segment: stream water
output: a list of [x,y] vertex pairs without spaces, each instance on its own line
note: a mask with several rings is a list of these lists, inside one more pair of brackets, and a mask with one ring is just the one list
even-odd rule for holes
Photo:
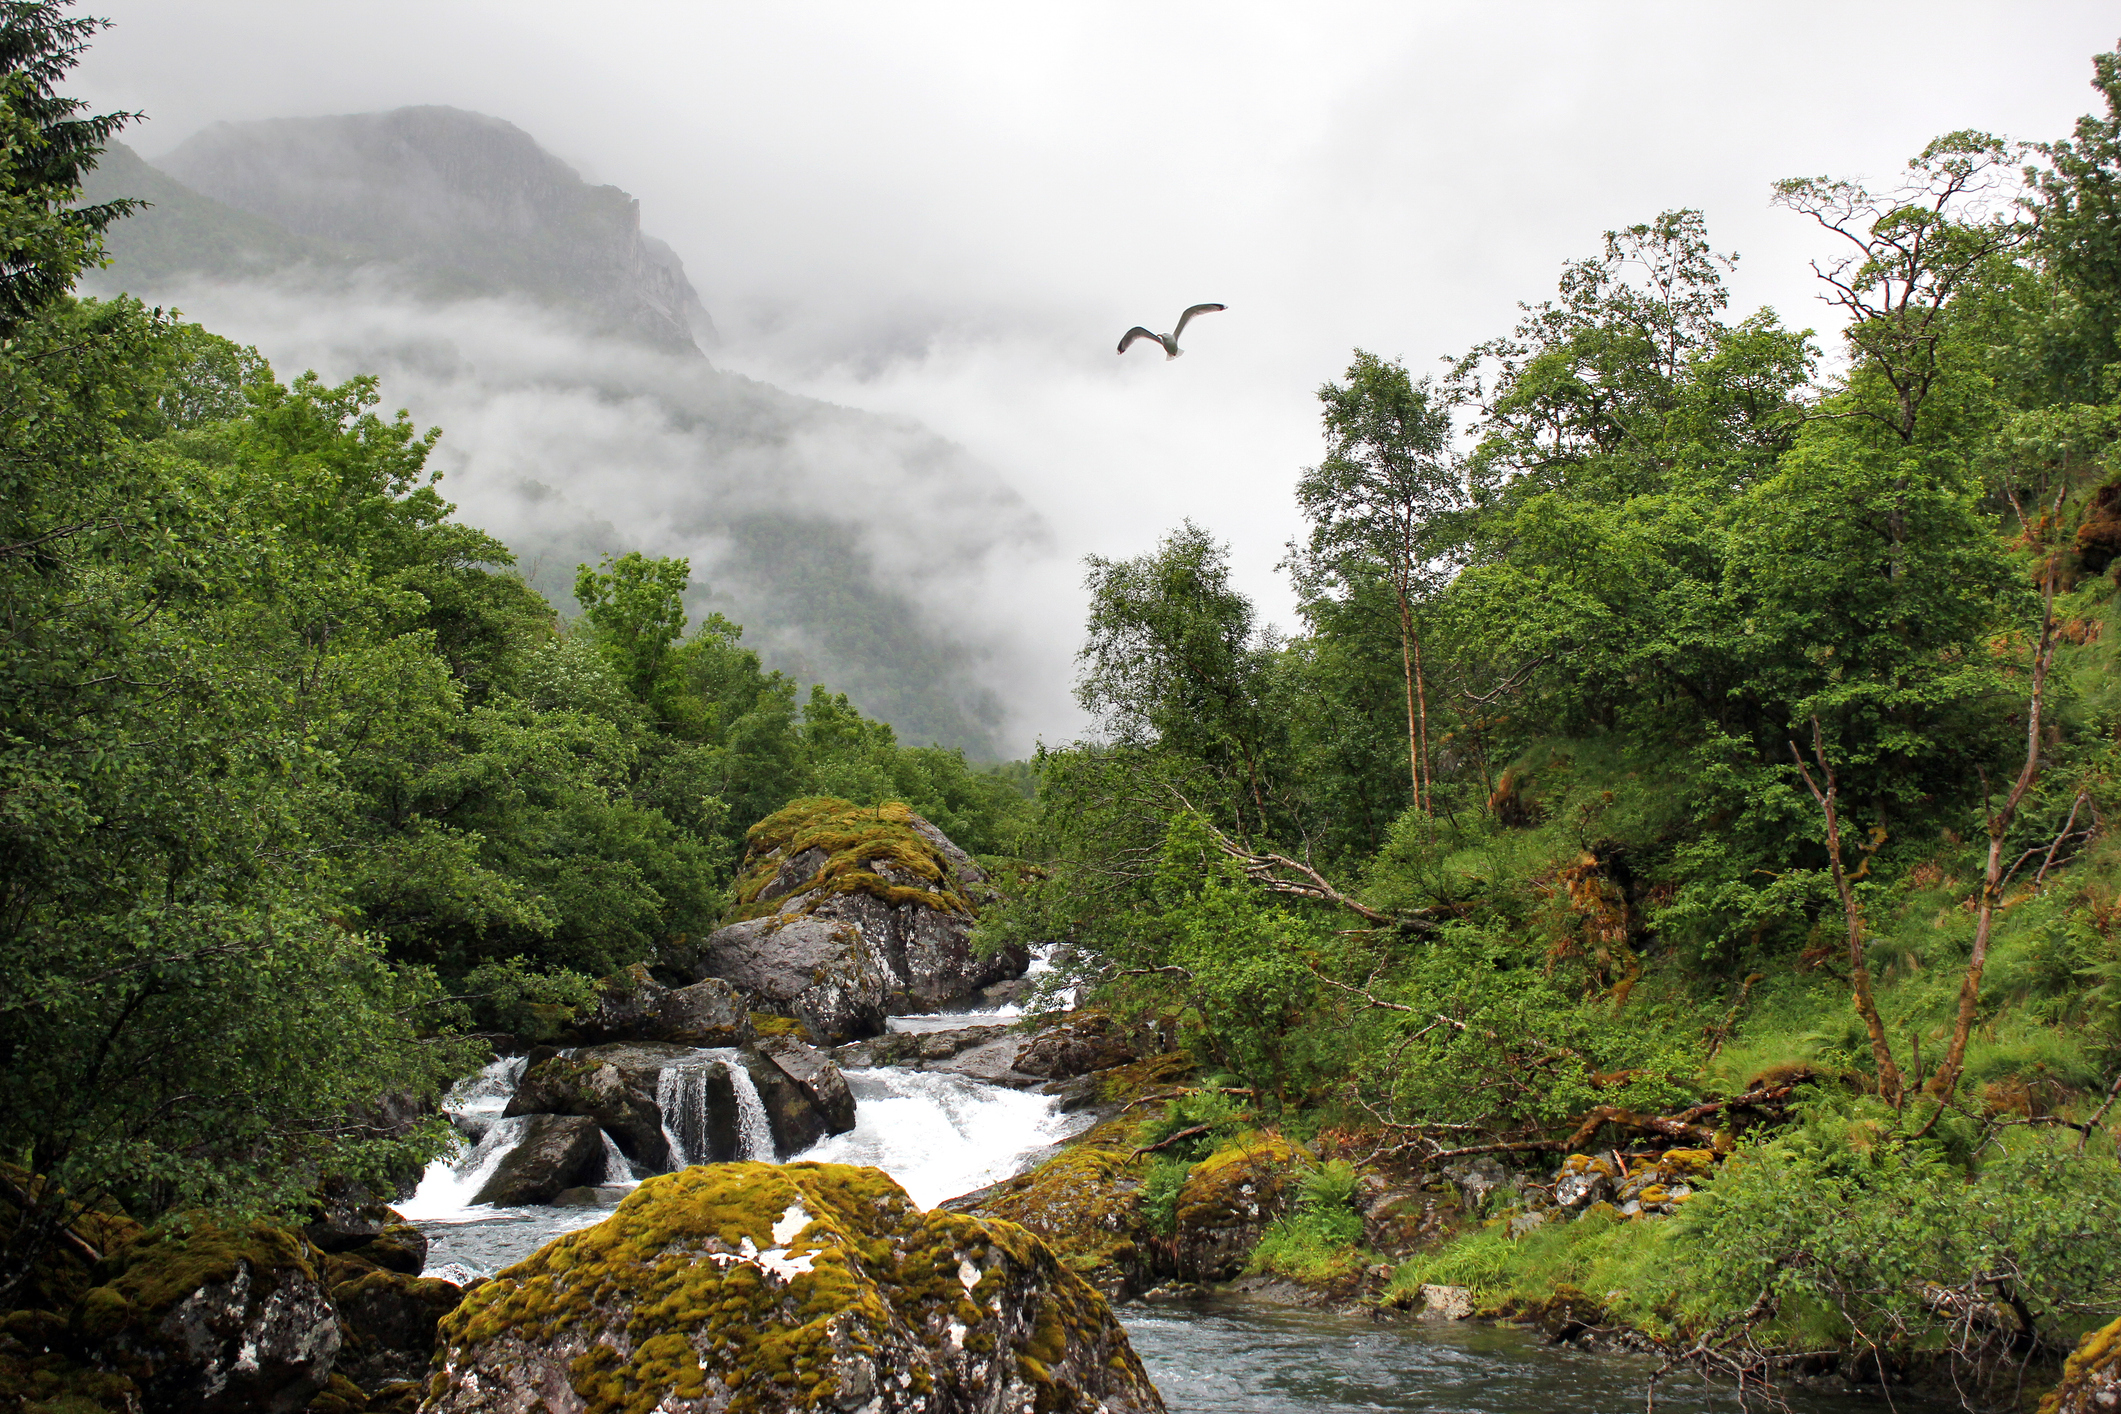
[[[1639,1355],[1595,1353],[1548,1345],[1536,1332],[1472,1323],[1379,1324],[1358,1318],[1232,1300],[1178,1307],[1124,1306],[1119,1313],[1136,1350],[1174,1414],[1351,1414],[1374,1411],[1438,1414],[1637,1414],[1645,1409],[1647,1381],[1658,1362]],[[1756,1393],[1743,1406],[1730,1386],[1704,1386],[1697,1375],[1674,1374],[1660,1382],[1655,1408],[1666,1413],[1770,1408]],[[1885,1400],[1783,1390],[1792,1414],[1886,1414]],[[1935,1408],[1895,1395],[1893,1414],[1938,1414]]]
[[[1174,1414],[1338,1414],[1342,1411],[1448,1411],[1458,1414],[1618,1414],[1643,1409],[1649,1360],[1548,1346],[1535,1333],[1471,1324],[1390,1324],[1249,1302],[1221,1301],[1181,1306],[1126,1305],[1117,1314]],[[1048,1097],[943,1074],[881,1068],[846,1073],[857,1102],[857,1127],[810,1148],[801,1159],[875,1165],[892,1174],[918,1203],[927,1206],[1017,1173],[1092,1118],[1059,1114]],[[621,1158],[609,1165],[598,1206],[495,1208],[469,1202],[525,1121],[499,1117],[521,1074],[521,1062],[503,1060],[458,1086],[448,1105],[469,1142],[457,1161],[436,1163],[402,1209],[431,1239],[428,1273],[458,1280],[494,1273],[563,1233],[599,1222],[634,1181]],[[657,1089],[673,1113],[667,1132],[680,1152],[699,1144],[692,1106],[702,1076],[732,1053],[701,1051],[666,1070]],[[1732,1393],[1681,1380],[1664,1384],[1657,1403],[1661,1410],[1740,1410]],[[1787,1406],[1798,1414],[1882,1410],[1884,1402],[1803,1394]],[[1010,1018],[957,1012],[946,1019],[954,1027]],[[746,1135],[746,1152],[771,1152],[759,1135]],[[909,1029],[935,1029],[924,1017]],[[1895,1411],[1916,1409],[1903,1397]]]

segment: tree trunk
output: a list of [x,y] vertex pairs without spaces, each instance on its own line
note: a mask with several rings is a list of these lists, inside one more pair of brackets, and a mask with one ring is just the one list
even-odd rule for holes
[[1421,744],[1423,737],[1417,722],[1417,695],[1412,626],[1404,585],[1395,585],[1401,623],[1402,651],[1406,701],[1410,777],[1414,808],[1420,809],[1424,806]]
[[2053,607],[2058,556],[2051,554],[2046,569],[2041,633],[2034,660],[2027,726],[2026,753],[2022,768],[2002,808],[1988,813],[1988,854],[1978,908],[1976,934],[1959,995],[1957,1012],[1947,1053],[1927,1087],[1927,1093],[1940,1100],[1947,1099],[1955,1089],[1978,1008],[1981,981],[2004,880],[2003,857],[2007,832],[2039,772],[2044,689],[2056,647]]
[[1878,1072],[1881,1097],[1898,1109],[1905,1087],[1890,1048],[1889,1039],[1873,998],[1872,982],[1863,950],[1863,922],[1843,861],[1837,804],[1837,780],[1823,753],[1823,734],[1817,718],[1813,717],[1814,753],[1824,779],[1824,789],[1814,780],[1794,741],[1788,743],[1806,784],[1824,811],[1827,827],[1827,843],[1833,879],[1843,907],[1847,926],[1847,942],[1854,1004],[1866,1026]]
[[1425,681],[1422,669],[1420,640],[1417,632],[1413,637],[1413,679],[1419,711],[1419,738],[1418,757],[1422,799],[1425,812],[1433,818],[1433,784],[1426,738],[1426,714]]

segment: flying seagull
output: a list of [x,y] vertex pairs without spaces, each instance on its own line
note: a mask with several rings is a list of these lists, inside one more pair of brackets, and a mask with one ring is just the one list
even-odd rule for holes
[[1159,334],[1140,326],[1129,328],[1118,345],[1118,352],[1123,355],[1137,339],[1150,339],[1161,345],[1167,354],[1167,360],[1180,356],[1183,352],[1177,342],[1188,322],[1197,315],[1226,310],[1226,305],[1209,303],[1191,306],[1183,312],[1173,332],[1169,334]]

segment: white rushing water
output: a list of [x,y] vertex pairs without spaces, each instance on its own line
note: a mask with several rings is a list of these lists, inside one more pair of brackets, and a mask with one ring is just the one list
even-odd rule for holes
[[773,1161],[774,1147],[768,1116],[751,1074],[732,1048],[696,1051],[694,1059],[664,1068],[658,1075],[657,1104],[663,1118],[663,1131],[675,1168],[706,1161],[708,1154],[708,1086],[716,1075],[726,1077],[735,1096],[737,1111],[737,1160]]
[[[1009,1024],[1026,1014],[1019,1003],[1007,1003],[987,1008],[972,1008],[886,1017],[887,1032],[916,1034],[977,1026]],[[1057,945],[1048,944],[1034,950],[1024,978],[1037,987],[1042,979],[1056,970],[1052,958]],[[1052,995],[1051,1002],[1060,1010],[1070,1010],[1075,1006],[1076,988],[1067,987]]]
[[856,1129],[825,1139],[798,1157],[806,1160],[874,1166],[886,1170],[923,1208],[1015,1175],[1030,1156],[1086,1126],[1093,1116],[1058,1114],[1052,1097],[997,1086],[946,1073],[925,1073],[886,1067],[846,1072],[857,1103]]
[[[875,1166],[887,1171],[924,1207],[1015,1175],[1037,1154],[1090,1123],[1091,1116],[1058,1115],[1053,1098],[951,1075],[885,1068],[846,1072],[856,1103],[856,1127],[794,1156],[799,1159]],[[488,1274],[526,1255],[553,1237],[601,1220],[618,1197],[642,1179],[607,1134],[601,1198],[584,1206],[496,1208],[471,1202],[507,1152],[520,1141],[530,1117],[501,1118],[525,1071],[523,1056],[498,1060],[453,1088],[444,1106],[464,1140],[457,1153],[431,1163],[414,1195],[397,1207],[431,1237],[430,1265]],[[708,1158],[711,1089],[726,1081],[736,1100],[736,1158],[773,1162],[774,1143],[766,1109],[749,1070],[734,1049],[698,1049],[664,1067],[657,1075],[656,1096],[674,1167]],[[925,1031],[977,1025],[1004,1025],[1023,1014],[1014,1004],[979,1010],[890,1019],[892,1030]],[[1049,949],[1035,953],[1029,976],[1051,972]]]

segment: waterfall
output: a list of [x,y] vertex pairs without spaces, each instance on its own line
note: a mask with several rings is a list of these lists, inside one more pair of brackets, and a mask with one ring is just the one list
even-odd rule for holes
[[606,1185],[633,1185],[636,1181],[633,1166],[608,1133],[600,1130],[604,1154],[604,1171],[600,1182]]
[[729,1077],[738,1104],[738,1159],[772,1162],[776,1159],[775,1144],[764,1105],[747,1067],[739,1060],[723,1060],[723,1068]]
[[726,1078],[735,1106],[735,1159],[772,1162],[776,1158],[774,1140],[765,1107],[748,1069],[734,1050],[706,1050],[684,1063],[667,1067],[658,1072],[656,1096],[673,1169],[716,1160],[710,1129],[711,1088],[717,1080]]
[[520,1082],[527,1063],[527,1056],[502,1057],[453,1086],[442,1105],[460,1134],[475,1144],[482,1140],[501,1115]]
[[697,1065],[667,1067],[658,1072],[656,1101],[661,1114],[662,1131],[669,1148],[671,1168],[679,1169],[702,1160],[707,1150],[706,1067]]

